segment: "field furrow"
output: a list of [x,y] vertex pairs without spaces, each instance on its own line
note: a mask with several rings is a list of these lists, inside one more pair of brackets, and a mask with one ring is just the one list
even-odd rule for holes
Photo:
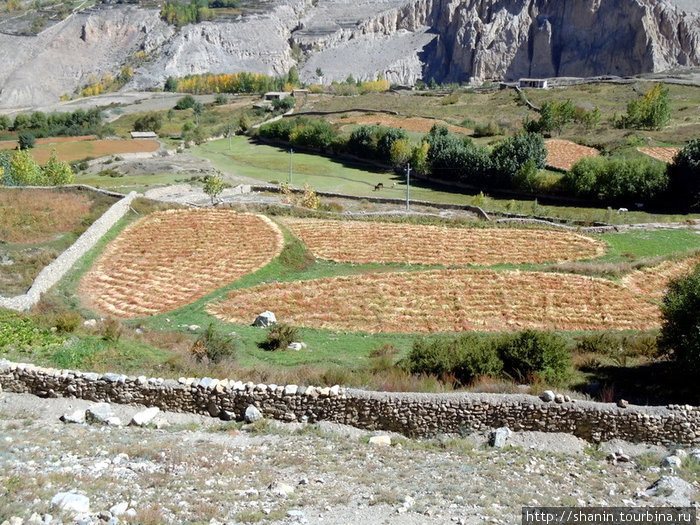
[[361,275],[328,278],[301,282],[268,284],[233,292],[224,301],[209,306],[206,311],[222,320],[242,324],[250,324],[257,314],[268,309],[275,312],[279,321],[298,326],[328,329],[379,332],[503,331],[527,328],[573,330],[645,329],[659,327],[659,308],[612,281],[568,274],[460,269]]
[[505,263],[532,263],[561,262],[598,257],[605,253],[606,245],[598,240],[570,232],[547,230],[504,228],[466,228],[442,226],[373,222],[285,218],[284,222],[310,249],[316,257],[340,262],[363,263],[377,262],[384,263],[439,264],[448,265],[489,265]]
[[154,213],[133,224],[105,248],[104,252],[81,281],[80,290],[87,303],[97,311],[118,317],[129,318],[149,316],[175,309],[191,302],[214,290],[262,267],[280,253],[283,243],[282,232],[268,219],[259,215],[237,213],[232,210],[174,210]]
[[658,265],[633,272],[624,277],[622,281],[624,285],[634,292],[655,300],[661,301],[666,293],[668,287],[668,283],[673,279],[680,277],[691,272],[700,261],[700,257],[693,257],[685,259],[665,261]]

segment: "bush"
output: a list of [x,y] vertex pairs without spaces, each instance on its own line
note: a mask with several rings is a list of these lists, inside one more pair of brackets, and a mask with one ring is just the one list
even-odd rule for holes
[[20,150],[25,150],[33,148],[35,145],[36,140],[34,134],[27,132],[23,132],[18,134],[18,146]]
[[62,312],[64,313],[57,314],[54,319],[52,324],[55,326],[58,333],[72,333],[83,323],[83,319],[77,312]]
[[495,172],[500,181],[506,185],[510,186],[517,172],[531,159],[534,163],[536,168],[540,169],[544,168],[547,154],[543,137],[537,133],[523,132],[522,133],[499,142],[494,148],[491,154],[491,161]]
[[627,113],[618,123],[619,127],[627,128],[648,129],[659,130],[669,123],[671,116],[669,90],[661,83],[653,87],[643,96],[630,101],[627,106]]
[[174,107],[174,109],[179,110],[183,110],[193,108],[196,102],[196,101],[192,95],[187,95],[179,100]]
[[570,366],[570,357],[565,340],[560,336],[554,333],[534,330],[525,330],[503,340],[499,346],[499,353],[504,365],[504,372],[520,380],[526,380],[531,379],[535,376],[539,376],[549,383],[560,383],[567,377]]
[[297,339],[298,332],[298,328],[281,323],[279,323],[272,326],[269,330],[264,341],[259,346],[264,349],[271,351],[285,349],[293,342]]
[[693,207],[698,207],[700,204],[700,137],[692,140],[683,148],[678,152],[669,168],[669,174],[671,191],[675,199]]
[[460,361],[460,356],[456,355],[455,349],[453,345],[454,340],[444,337],[445,338],[426,339],[422,338],[415,341],[411,350],[403,363],[407,370],[414,374],[429,374],[441,378],[453,373]]
[[662,310],[663,323],[658,343],[660,349],[673,358],[681,370],[692,373],[700,372],[700,265],[698,265],[691,274],[671,281],[663,301]]
[[114,343],[118,342],[122,334],[123,329],[121,323],[117,320],[113,318],[108,318],[103,321],[101,329],[101,335],[104,340],[109,342]]
[[295,106],[295,98],[288,96],[287,97],[275,99],[272,102],[272,107],[274,111],[287,112]]
[[232,359],[236,353],[236,348],[235,341],[231,337],[224,334],[215,327],[214,323],[210,323],[203,333],[199,337],[192,346],[191,351],[197,360],[202,362],[205,358],[211,363],[219,363],[225,359]]
[[154,112],[150,112],[137,118],[134,123],[134,130],[138,132],[152,131],[157,133],[162,126],[163,122],[163,118],[161,114]]
[[493,121],[489,121],[489,122],[485,124],[481,123],[477,124],[474,128],[473,135],[475,137],[489,137],[499,135],[502,133],[501,127]]

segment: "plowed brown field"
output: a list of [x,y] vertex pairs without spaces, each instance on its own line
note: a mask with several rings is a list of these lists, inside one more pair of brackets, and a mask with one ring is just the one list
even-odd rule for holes
[[666,293],[669,281],[682,276],[691,272],[700,261],[700,257],[687,258],[689,259],[665,261],[658,265],[633,272],[624,277],[622,281],[624,285],[634,292],[656,300],[661,301]]
[[589,147],[583,146],[567,140],[557,139],[549,139],[544,142],[547,149],[547,154],[546,165],[559,169],[569,171],[576,162],[581,159],[587,157],[595,157],[599,155],[598,150]]

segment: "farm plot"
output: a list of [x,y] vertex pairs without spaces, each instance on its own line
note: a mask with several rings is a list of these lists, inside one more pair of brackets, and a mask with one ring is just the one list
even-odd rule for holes
[[644,154],[649,156],[657,160],[668,163],[672,163],[675,156],[680,150],[680,148],[674,147],[638,147],[637,150]]
[[258,312],[269,309],[275,312],[279,321],[298,326],[338,330],[355,330],[375,333],[379,332],[416,333],[451,331],[501,331],[527,328],[573,330],[647,329],[659,327],[659,311],[656,306],[611,281],[574,275],[534,272],[475,270],[460,269],[417,272],[358,275],[289,283],[273,283],[233,292],[224,301],[208,306],[207,311],[218,318],[234,323],[249,324]]
[[[155,152],[159,147],[159,143],[154,140],[127,139],[101,140],[92,140],[88,137],[60,137],[56,138],[38,139],[36,147],[31,149],[30,153],[38,163],[43,164],[49,159],[51,152],[55,150],[58,160],[62,161],[71,162],[88,158],[97,158],[110,155],[133,153]],[[0,149],[15,149],[17,141],[1,141]]]
[[531,263],[560,262],[599,257],[605,253],[606,245],[602,242],[585,236],[563,231],[505,228],[464,228],[443,226],[372,222],[286,218],[284,222],[295,235],[299,236],[316,257],[340,262],[363,263],[376,262],[385,263],[394,262],[416,264],[471,265],[490,265],[502,263]]
[[280,253],[283,245],[283,233],[268,219],[258,215],[237,213],[232,210],[172,210],[154,213],[140,220],[128,228],[108,246],[92,268],[82,279],[80,289],[90,306],[101,312],[123,318],[143,317],[172,310],[187,304],[218,288],[262,267]]
[[686,259],[665,261],[658,265],[640,270],[635,271],[629,274],[622,279],[622,283],[628,288],[634,292],[644,296],[658,301],[662,300],[668,288],[668,284],[671,280],[682,276],[691,272],[697,264],[700,264],[700,257],[692,257]]
[[446,126],[452,133],[471,134],[472,130],[458,126],[448,124],[441,120],[419,117],[395,117],[384,114],[370,114],[372,115],[355,116],[336,120],[337,123],[344,124],[379,125],[389,127],[400,128],[409,131],[425,133],[429,132],[432,127],[437,124]]
[[570,170],[577,161],[585,157],[595,157],[599,155],[598,150],[589,147],[583,146],[567,140],[557,139],[549,139],[545,141],[547,153],[546,165],[558,169],[566,171]]

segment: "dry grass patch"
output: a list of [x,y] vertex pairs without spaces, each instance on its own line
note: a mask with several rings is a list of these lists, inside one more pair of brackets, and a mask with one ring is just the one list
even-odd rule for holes
[[681,260],[673,260],[665,261],[658,265],[640,270],[637,270],[629,274],[622,279],[623,284],[634,292],[644,296],[658,301],[662,300],[667,291],[668,284],[671,280],[690,273],[700,261],[700,257],[692,257]]
[[545,141],[547,153],[546,165],[558,169],[567,171],[571,169],[576,162],[585,157],[597,157],[600,153],[594,148],[583,146],[567,140],[559,139],[549,139]]
[[280,253],[283,245],[283,233],[268,219],[260,215],[242,214],[229,210],[173,210],[153,213],[130,226],[116,239],[108,245],[93,267],[82,279],[80,289],[90,305],[98,311],[122,318],[143,317],[172,310],[185,305],[265,265]]
[[207,311],[219,318],[233,323],[246,324],[259,312],[268,309],[274,311],[281,322],[299,326],[338,330],[356,330],[370,332],[389,332],[492,331],[517,330],[526,328],[572,330],[649,329],[659,327],[659,311],[657,307],[629,290],[610,281],[582,276],[535,272],[472,270],[463,269],[347,276],[299,282],[269,284],[232,292],[226,300],[208,307]]
[[508,228],[465,228],[445,226],[393,223],[285,218],[285,223],[308,247],[317,257],[340,262],[363,263],[375,262],[386,263],[393,262],[417,264],[472,265],[488,265],[504,263],[531,263],[560,262],[599,257],[605,253],[606,245],[602,242],[586,236],[564,231]]
[[680,148],[674,147],[638,147],[637,150],[657,160],[668,163],[672,163],[675,156],[680,150]]
[[351,123],[363,125],[379,125],[383,126],[403,129],[409,131],[425,133],[429,132],[434,125],[445,125],[452,133],[471,134],[472,130],[458,126],[448,124],[442,120],[419,117],[395,117],[383,114],[370,114],[372,115],[354,116],[335,121],[347,124]]
[[17,189],[6,188],[0,190],[0,240],[15,243],[28,244],[46,241],[59,234],[69,232],[80,225],[83,218],[89,215],[92,204],[90,197],[84,194],[66,193],[49,190]]
[[[40,164],[45,164],[54,149],[59,161],[71,162],[88,158],[97,158],[110,155],[116,155],[129,153],[150,152],[156,151],[160,145],[156,140],[132,139],[91,140],[91,137],[60,137],[54,138],[38,139],[36,147],[32,148],[30,152],[34,159]],[[16,149],[16,141],[1,141],[0,149]]]

